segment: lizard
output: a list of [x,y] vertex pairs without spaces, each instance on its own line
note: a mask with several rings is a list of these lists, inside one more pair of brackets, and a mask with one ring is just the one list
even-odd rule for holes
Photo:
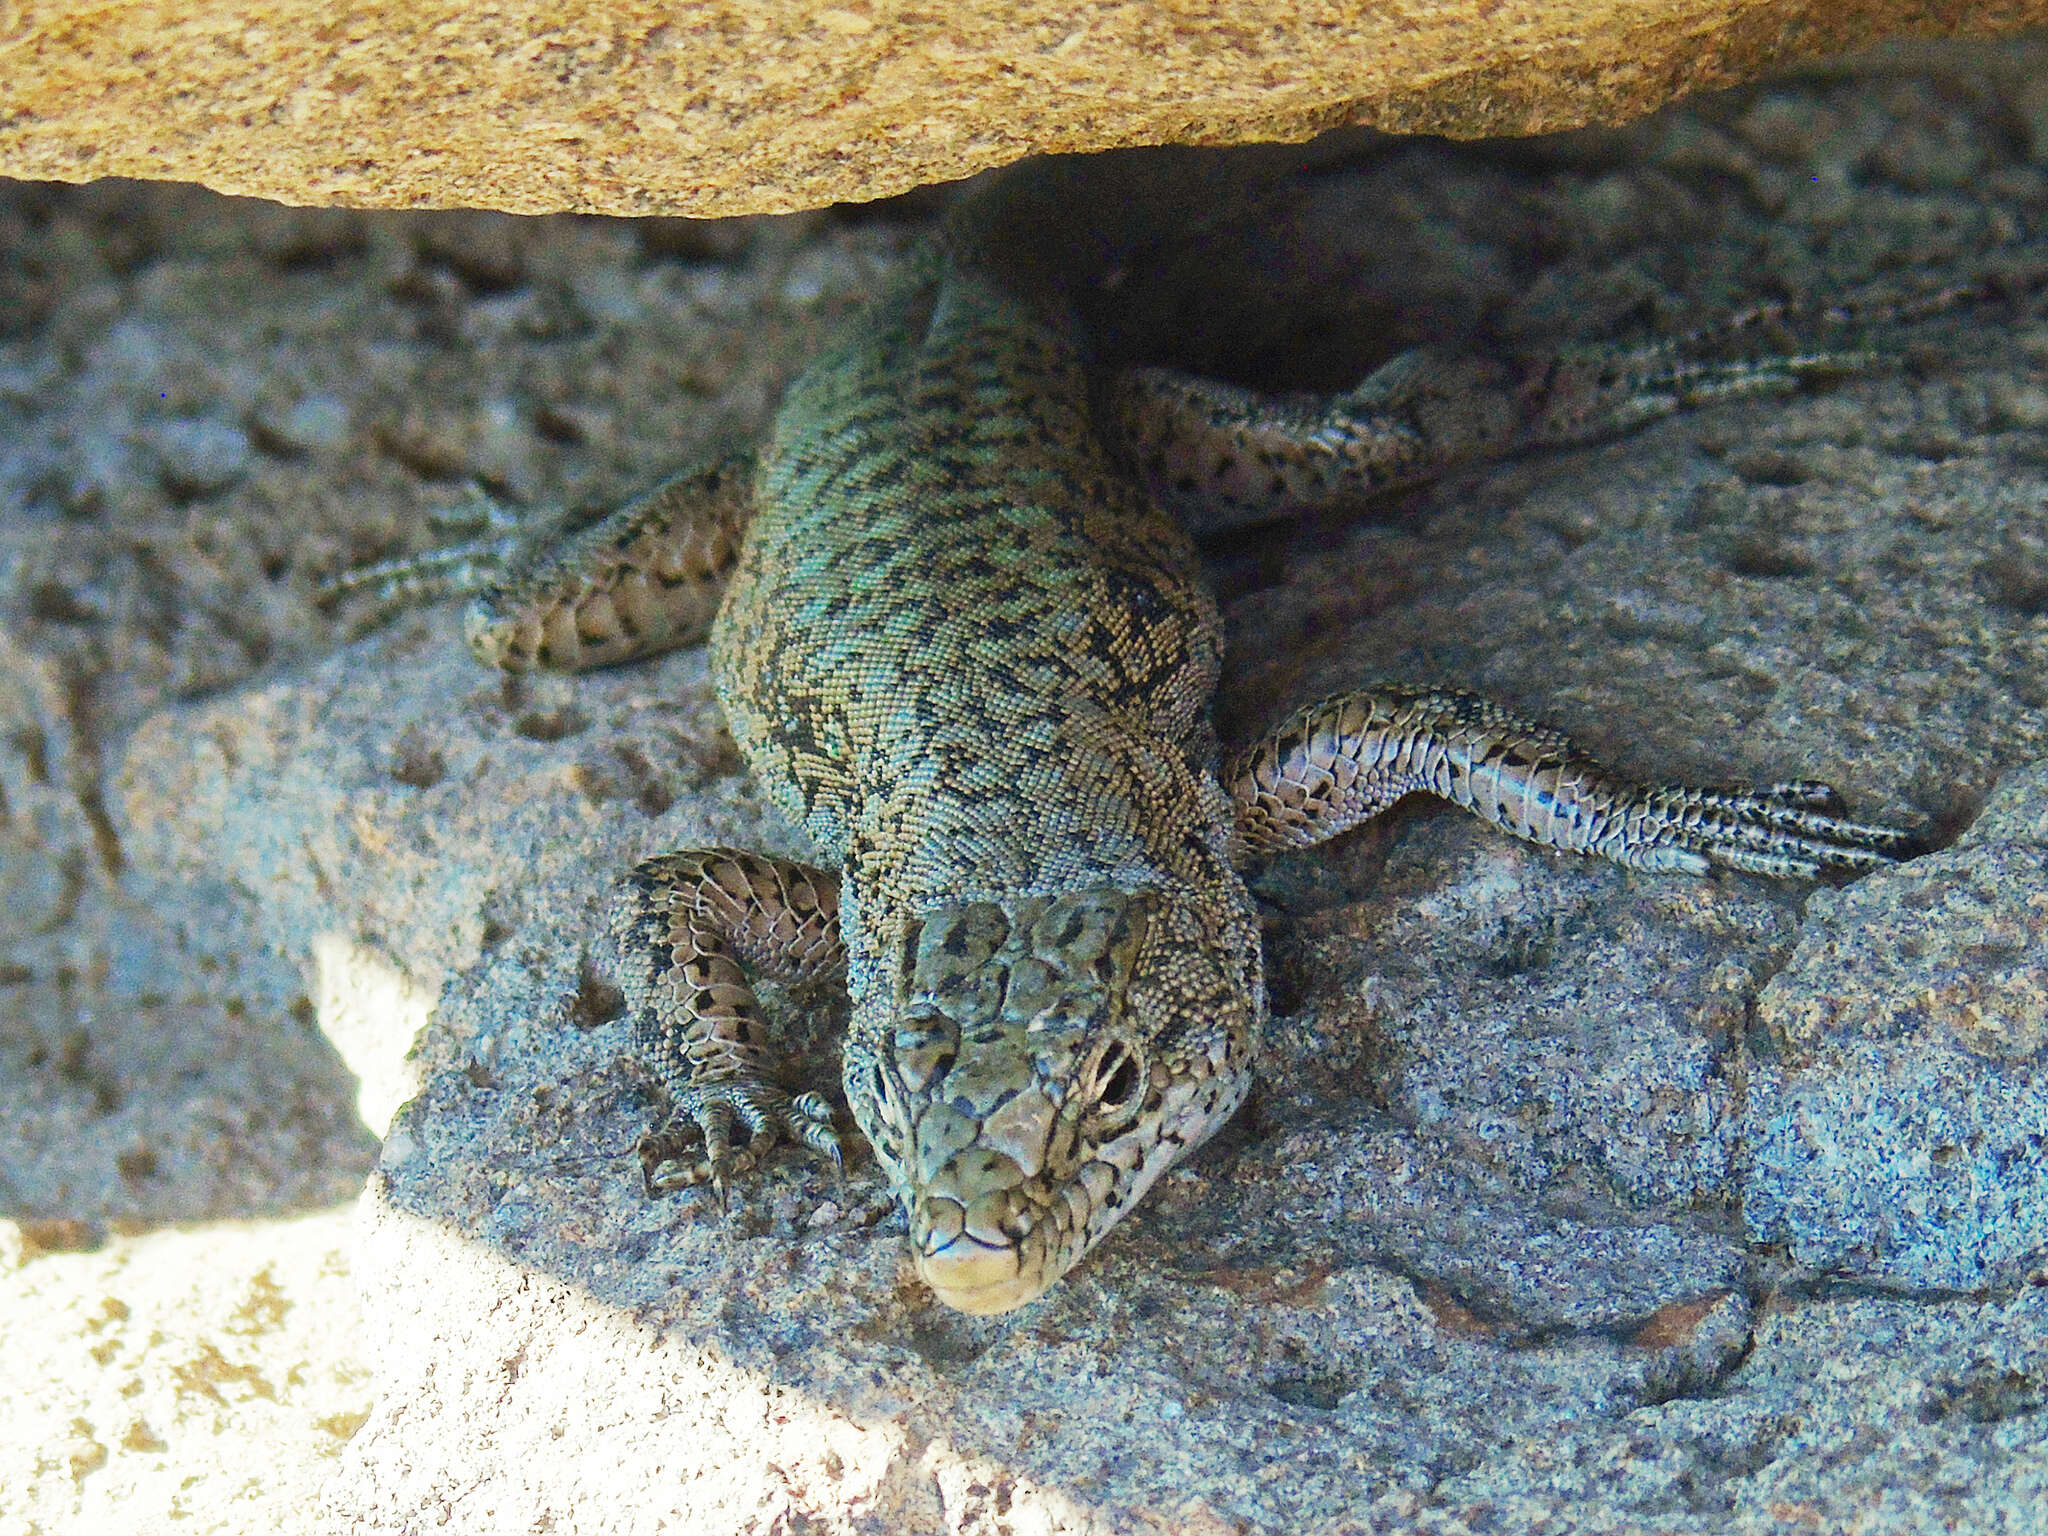
[[1008,1312],[1046,1293],[1169,1170],[1231,1118],[1250,1087],[1269,1010],[1248,863],[1334,838],[1413,792],[1440,797],[1527,841],[1683,877],[1725,868],[1785,879],[1857,874],[1909,854],[1908,833],[1848,819],[1834,790],[1805,780],[1730,790],[1635,784],[1607,771],[1559,733],[1466,692],[1380,684],[1315,702],[1226,757],[1208,714],[1222,663],[1221,623],[1192,536],[1423,483],[1455,464],[1606,437],[1717,399],[1788,390],[1859,364],[1841,352],[1717,355],[1754,318],[1633,348],[1573,348],[1515,366],[1421,349],[1401,354],[1340,396],[1272,398],[1169,369],[1107,370],[1093,353],[1075,295],[1105,269],[1054,233],[1078,171],[1056,163],[966,196],[901,273],[792,382],[763,445],[691,467],[580,532],[510,537],[353,573],[346,580],[474,592],[466,638],[481,661],[508,670],[606,666],[707,639],[716,695],[746,762],[775,808],[807,832],[828,868],[725,847],[651,858],[626,877],[613,928],[634,1046],[667,1091],[674,1112],[638,1145],[649,1195],[710,1182],[720,1197],[784,1137],[840,1164],[841,1138],[829,1103],[787,1091],[753,979],[845,975],[850,1008],[842,1059],[846,1105],[904,1211],[918,1274],[942,1303],[972,1315]]

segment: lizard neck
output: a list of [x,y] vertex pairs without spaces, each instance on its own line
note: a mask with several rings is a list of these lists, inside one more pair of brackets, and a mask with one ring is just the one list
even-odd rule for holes
[[[934,903],[1050,895],[1086,889],[1165,890],[1228,908],[1240,904],[1243,886],[1230,857],[1234,809],[1216,777],[1206,731],[1190,743],[1164,738],[1150,720],[1071,701],[1061,710],[1037,715],[1023,730],[1042,729],[1046,740],[1012,742],[1020,771],[995,792],[973,771],[954,771],[943,731],[903,774],[867,788],[843,857],[845,918],[850,953],[860,954],[870,920],[880,926],[886,913],[915,913]],[[960,743],[969,763],[987,753],[985,740]]]

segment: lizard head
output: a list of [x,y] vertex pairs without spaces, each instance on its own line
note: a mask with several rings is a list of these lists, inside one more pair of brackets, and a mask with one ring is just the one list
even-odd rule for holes
[[1096,1244],[1162,1173],[1217,1130],[1245,1096],[1264,1002],[1256,928],[1242,902],[1209,903],[1170,892],[1096,888],[1046,897],[948,903],[928,908],[898,925],[882,996],[857,1009],[845,1067],[849,1101],[908,1214],[918,1271],[943,1302],[980,1315],[1011,1310],[1042,1294]]

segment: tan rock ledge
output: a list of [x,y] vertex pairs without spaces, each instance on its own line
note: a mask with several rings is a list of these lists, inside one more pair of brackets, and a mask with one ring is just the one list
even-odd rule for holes
[[1144,144],[1299,140],[1342,123],[1474,138],[1629,119],[1690,91],[1733,83],[1885,38],[1988,33],[2048,22],[2048,0],[1388,0],[1043,5],[1011,0],[753,0],[482,3],[199,0],[20,0],[0,6],[0,174],[71,181],[114,175],[184,180],[293,203],[708,215],[783,210],[880,196],[977,172],[1032,153]]

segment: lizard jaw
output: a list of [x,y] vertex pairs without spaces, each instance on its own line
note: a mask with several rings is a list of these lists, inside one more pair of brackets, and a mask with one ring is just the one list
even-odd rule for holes
[[[1137,1134],[1098,1148],[1066,1177],[1050,1177],[1005,1152],[980,1144],[952,1157],[923,1185],[903,1193],[918,1272],[942,1302],[958,1311],[984,1316],[1013,1310],[1043,1295],[1089,1252],[1128,1207],[1180,1156],[1180,1139]],[[1186,1089],[1170,1096],[1182,1102],[1194,1095]],[[1203,1124],[1198,1131],[1204,1138],[1214,1125]]]
[[955,1158],[909,1201],[911,1237],[919,1274],[944,1304],[975,1316],[1012,1311],[1041,1295],[1066,1268],[1048,1248],[1048,1239],[1058,1236],[1024,1195],[1025,1173],[1010,1156],[978,1148],[973,1155]]
[[919,1250],[916,1264],[920,1276],[944,1305],[969,1315],[992,1315],[1012,1311],[1039,1297],[1047,1288],[1043,1281],[1023,1274],[1022,1256],[1014,1245],[995,1249],[964,1235],[933,1254]]

